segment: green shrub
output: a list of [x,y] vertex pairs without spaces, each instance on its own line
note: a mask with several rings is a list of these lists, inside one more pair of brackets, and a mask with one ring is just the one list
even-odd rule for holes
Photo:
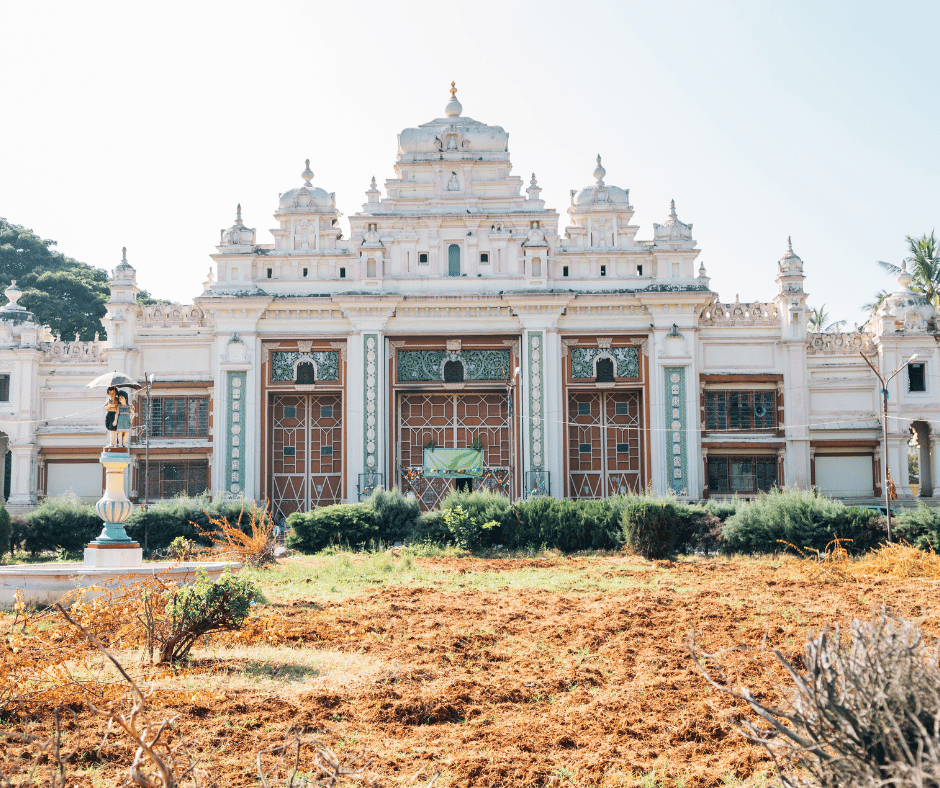
[[233,575],[227,570],[215,581],[210,581],[203,572],[196,582],[168,592],[165,625],[155,638],[160,650],[159,663],[177,663],[186,659],[191,648],[199,638],[212,631],[239,630],[248,616],[252,603],[264,600],[258,586],[249,579],[240,575]]
[[136,507],[125,524],[127,534],[142,545],[146,544],[149,551],[167,549],[176,538],[181,537],[205,547],[213,546],[210,539],[200,533],[200,529],[207,531],[215,530],[210,520],[225,518],[229,523],[250,534],[251,511],[258,508],[252,503],[241,499],[216,498],[211,500],[208,496],[180,497],[150,505],[146,512]]
[[24,518],[19,516],[12,516],[11,522],[10,551],[11,555],[20,550],[24,550],[28,531],[30,529],[28,524]]
[[490,546],[494,544],[504,544],[502,529],[503,523],[511,516],[510,511],[511,503],[507,497],[487,490],[481,490],[470,492],[464,492],[452,491],[444,498],[441,504],[442,513],[460,506],[474,522],[483,523],[493,522],[497,524],[488,529],[480,535],[481,541],[478,546]]
[[464,549],[471,550],[480,546],[483,534],[497,525],[495,521],[483,521],[482,518],[464,510],[462,506],[458,505],[442,510],[445,523],[455,544]]
[[731,553],[772,553],[787,550],[784,541],[802,549],[822,551],[836,537],[847,541],[843,546],[852,553],[864,552],[879,542],[882,537],[877,513],[871,510],[855,507],[846,507],[842,502],[822,497],[813,491],[785,489],[762,494],[752,501],[742,504],[736,513],[727,520],[722,530],[724,540],[723,551]]
[[510,548],[517,549],[544,545],[568,552],[583,550],[596,550],[617,549],[622,543],[620,520],[627,497],[616,496],[605,500],[560,500],[548,497],[532,498],[516,502],[502,515],[501,542]]
[[411,543],[438,544],[444,545],[450,538],[450,533],[445,522],[442,510],[438,509],[420,515],[411,536]]
[[73,555],[81,553],[87,543],[96,538],[103,528],[103,522],[93,507],[79,502],[73,498],[46,498],[41,505],[24,516],[26,526],[23,542],[26,549],[33,555],[48,551],[57,551],[61,550]]
[[892,510],[892,535],[895,540],[903,540],[922,550],[931,549],[936,552],[940,550],[940,509],[919,505],[916,509]]
[[376,512],[367,502],[354,504],[338,504],[319,508],[306,513],[294,513],[287,518],[287,525],[291,529],[287,541],[288,547],[307,553],[315,553],[334,543],[355,546],[379,539],[379,529]]
[[375,512],[379,539],[387,543],[403,542],[412,535],[421,514],[420,507],[414,495],[404,495],[396,488],[389,490],[376,489],[368,502]]
[[706,504],[676,504],[677,520],[675,549],[685,553],[700,552],[706,554],[720,552],[723,544],[722,529],[725,519],[736,511],[738,505],[736,499],[732,501],[710,501]]
[[637,497],[628,501],[623,510],[623,533],[627,545],[648,560],[664,558],[671,554],[674,546],[679,516],[675,505],[672,501]]
[[11,537],[13,532],[12,519],[2,502],[0,502],[0,559],[2,559],[3,554],[8,551],[12,552],[12,546]]

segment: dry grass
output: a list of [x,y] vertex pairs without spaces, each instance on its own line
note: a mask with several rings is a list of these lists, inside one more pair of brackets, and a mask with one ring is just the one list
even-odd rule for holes
[[878,578],[928,581],[935,584],[940,582],[940,556],[932,550],[924,551],[916,548],[907,543],[892,543],[884,544],[858,557],[851,557],[840,540],[834,539],[827,547],[826,551],[817,555],[809,555],[793,545],[786,544],[800,554],[799,571],[842,582],[857,582],[864,579]]

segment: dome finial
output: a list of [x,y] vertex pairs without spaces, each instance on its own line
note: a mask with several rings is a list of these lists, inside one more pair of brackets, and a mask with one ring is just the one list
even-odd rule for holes
[[238,226],[242,226],[243,224],[241,206],[239,202],[237,205],[235,225]]
[[677,216],[674,198],[670,202],[670,206],[671,210],[670,214],[670,218],[675,219],[677,218]]
[[300,176],[304,179],[305,183],[304,185],[308,187],[312,186],[311,181],[314,175],[310,168],[310,160],[306,158],[305,163],[305,169]]
[[457,90],[454,81],[452,81],[450,90],[451,96],[450,100],[446,106],[445,113],[447,117],[459,117],[462,111],[462,106],[456,97]]
[[372,176],[370,186],[371,189],[375,189],[377,188],[377,184],[375,176]]
[[788,236],[788,250],[793,253],[792,240],[792,236]]
[[600,186],[604,185],[603,179],[606,174],[606,171],[603,167],[601,163],[601,156],[599,153],[596,158],[597,166],[594,171],[593,175],[596,180],[596,185]]
[[914,277],[907,271],[906,261],[902,261],[901,269],[897,278],[898,282],[904,290],[909,292],[909,286]]
[[126,246],[122,248],[122,262],[123,264],[127,264],[127,251]]

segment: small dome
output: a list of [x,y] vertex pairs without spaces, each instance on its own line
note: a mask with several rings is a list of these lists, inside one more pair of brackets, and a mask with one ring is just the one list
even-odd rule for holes
[[670,214],[666,221],[662,224],[653,223],[655,242],[683,242],[692,241],[692,224],[683,222],[679,219],[677,214],[674,200],[670,201]]
[[906,263],[902,263],[902,267],[897,279],[902,288],[884,300],[878,314],[882,316],[891,316],[902,322],[905,330],[926,330],[929,322],[936,318],[936,310],[930,301],[925,295],[913,292],[909,286],[913,278],[906,269]]
[[333,208],[333,199],[331,195],[321,188],[312,186],[311,181],[315,174],[310,170],[310,160],[306,159],[305,168],[301,175],[305,182],[303,186],[289,190],[281,195],[279,205],[280,210],[289,210],[297,208],[306,208],[314,210],[318,208]]
[[239,203],[236,212],[236,218],[232,227],[222,231],[221,240],[221,245],[249,245],[255,242],[256,231],[245,226],[241,214],[241,207]]
[[607,204],[629,206],[629,191],[616,186],[606,185],[603,179],[607,173],[601,163],[601,157],[599,153],[596,160],[597,165],[593,173],[595,184],[584,188],[577,192],[574,198],[575,205]]
[[455,82],[452,81],[450,90],[451,96],[450,100],[445,108],[445,113],[446,117],[459,117],[462,112],[462,106],[456,97],[456,91]]
[[803,267],[803,260],[793,251],[792,242],[792,238],[788,236],[788,250],[779,261],[779,267],[781,271],[802,271]]

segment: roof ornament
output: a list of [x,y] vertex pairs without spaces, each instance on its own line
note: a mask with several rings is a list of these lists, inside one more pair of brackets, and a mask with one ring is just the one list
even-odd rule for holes
[[535,173],[533,171],[530,181],[530,187],[537,187],[537,182]]
[[127,264],[127,251],[126,246],[122,248],[122,264]]
[[445,113],[447,117],[460,117],[462,110],[462,106],[456,96],[457,91],[454,80],[452,81],[450,90],[451,96],[450,100],[445,108]]
[[370,186],[371,189],[377,189],[377,184],[375,176],[372,176]]
[[788,236],[788,250],[789,252],[793,252],[792,240],[792,236]]
[[307,187],[311,187],[312,185],[311,181],[314,175],[310,168],[310,160],[306,158],[305,163],[305,170],[301,174],[301,176],[305,181],[304,185]]
[[670,202],[670,206],[671,210],[669,217],[671,219],[677,219],[677,216],[675,204],[675,200],[673,198]]
[[914,277],[907,271],[906,261],[902,261],[901,269],[897,278],[898,282],[905,291],[910,292],[909,286]]
[[597,186],[603,186],[604,184],[603,178],[606,174],[606,171],[603,167],[601,163],[601,156],[602,155],[598,154],[596,159],[597,165],[593,173],[594,178],[595,177]]
[[243,226],[241,207],[240,202],[237,206],[235,225],[240,227]]

